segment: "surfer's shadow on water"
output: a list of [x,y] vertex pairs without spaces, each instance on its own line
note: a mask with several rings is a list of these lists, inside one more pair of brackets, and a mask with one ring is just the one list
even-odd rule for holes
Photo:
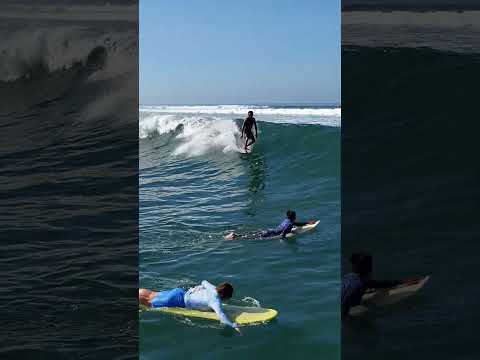
[[253,153],[251,154],[241,154],[240,158],[248,163],[248,171],[247,175],[249,178],[247,185],[248,195],[249,201],[246,209],[246,213],[251,216],[257,215],[257,210],[266,199],[264,191],[266,187],[267,169],[268,169],[265,158],[262,154],[257,154]]

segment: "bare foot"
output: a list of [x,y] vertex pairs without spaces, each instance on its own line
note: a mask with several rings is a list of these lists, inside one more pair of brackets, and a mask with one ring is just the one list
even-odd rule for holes
[[233,232],[231,233],[230,233],[224,237],[226,240],[233,240],[236,236],[237,235]]

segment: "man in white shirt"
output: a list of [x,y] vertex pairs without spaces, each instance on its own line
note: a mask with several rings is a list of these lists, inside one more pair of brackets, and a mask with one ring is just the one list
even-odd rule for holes
[[240,331],[237,324],[230,321],[223,311],[221,301],[230,299],[233,294],[233,288],[231,284],[227,283],[221,283],[216,287],[204,279],[200,285],[191,288],[186,291],[180,288],[176,288],[171,290],[157,292],[147,289],[139,289],[139,300],[140,304],[153,308],[164,307],[180,307],[204,311],[213,310],[219,316],[221,323],[225,324],[230,326],[240,333]]

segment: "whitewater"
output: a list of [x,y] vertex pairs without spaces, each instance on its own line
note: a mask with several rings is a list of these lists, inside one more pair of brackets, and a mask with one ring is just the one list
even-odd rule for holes
[[259,139],[262,135],[262,124],[268,123],[290,125],[317,125],[329,127],[341,127],[341,107],[308,107],[241,105],[202,105],[200,106],[141,106],[139,113],[139,138],[143,139],[170,134],[175,140],[177,144],[171,154],[176,155],[182,154],[196,156],[211,152],[218,151],[224,153],[239,152],[237,139],[240,135],[242,120],[249,110],[253,110],[257,120],[259,129]]

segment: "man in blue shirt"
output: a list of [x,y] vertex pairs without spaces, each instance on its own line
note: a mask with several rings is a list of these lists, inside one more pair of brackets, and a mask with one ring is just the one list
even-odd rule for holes
[[287,234],[291,232],[294,226],[304,226],[310,223],[308,222],[296,222],[296,215],[295,211],[288,210],[286,214],[286,218],[282,222],[281,224],[274,229],[270,229],[261,233],[261,237],[264,238],[272,237],[281,235],[284,239]]
[[285,238],[287,234],[292,232],[292,228],[295,226],[304,226],[308,224],[312,224],[316,221],[302,222],[296,222],[296,213],[292,210],[288,210],[286,214],[286,218],[283,220],[281,224],[274,229],[271,229],[258,233],[239,235],[233,232],[225,236],[225,239],[232,240],[238,237],[253,237],[258,236],[262,238],[269,238],[279,236]]
[[347,317],[351,308],[361,304],[363,295],[364,295],[367,289],[388,289],[403,284],[414,284],[418,282],[418,279],[414,278],[402,281],[398,280],[388,281],[381,281],[373,280],[372,277],[373,263],[371,254],[366,253],[352,253],[350,260],[353,271],[343,276],[342,280],[341,299],[341,316],[343,321]]

